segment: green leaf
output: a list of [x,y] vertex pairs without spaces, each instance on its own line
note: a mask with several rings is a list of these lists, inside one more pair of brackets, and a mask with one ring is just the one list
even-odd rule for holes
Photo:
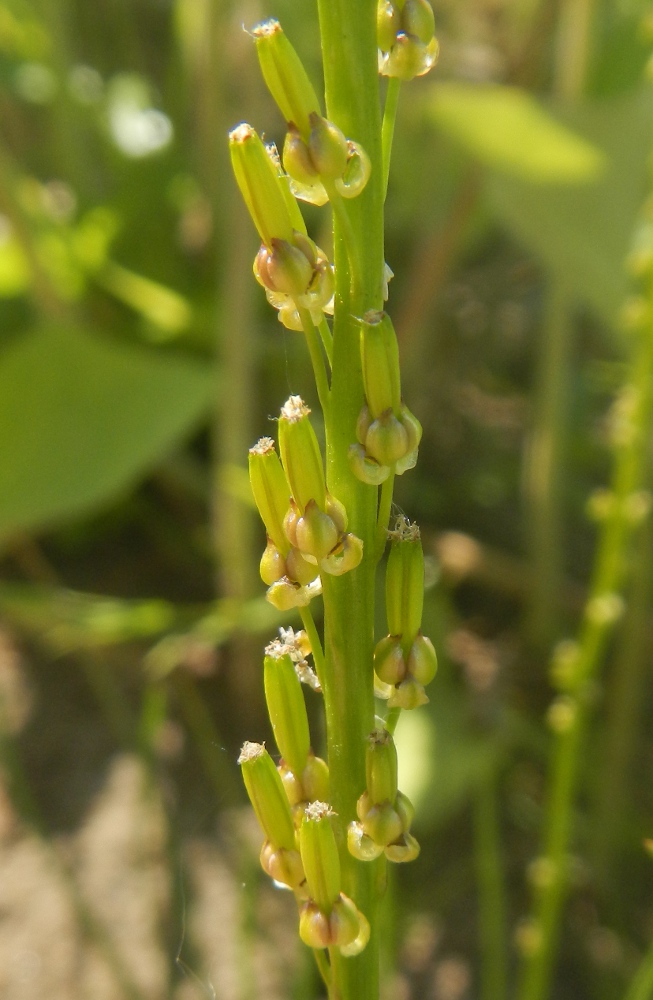
[[430,94],[429,111],[436,124],[464,146],[467,151],[487,166],[538,184],[582,183],[598,176],[604,166],[604,155],[589,141],[559,122],[531,94],[517,88],[497,85],[476,85],[448,82],[435,85]]
[[635,220],[646,191],[646,168],[653,118],[653,100],[648,92],[638,92],[627,96],[591,104],[568,113],[568,120],[591,141],[603,149],[609,167],[599,181],[578,188],[546,188],[495,173],[488,177],[487,190],[491,208],[504,224],[538,256],[543,264],[568,287],[572,296],[593,308],[609,323],[614,321],[627,289],[624,261],[630,245]]
[[75,328],[48,325],[11,342],[0,355],[0,537],[18,529],[27,530],[49,526],[93,510],[130,488],[191,431],[206,410],[213,386],[212,372],[198,362],[117,343]]

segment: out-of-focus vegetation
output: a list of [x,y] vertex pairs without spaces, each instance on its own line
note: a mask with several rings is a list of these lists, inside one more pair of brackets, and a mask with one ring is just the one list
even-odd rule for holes
[[[243,739],[268,737],[260,690],[261,650],[280,622],[257,581],[258,528],[252,514],[244,457],[283,394],[309,382],[300,339],[280,326],[250,277],[255,244],[227,170],[225,131],[241,116],[276,128],[243,25],[277,15],[318,79],[320,70],[314,7],[286,0],[264,5],[250,0],[11,0],[0,3],[0,702],[0,994],[8,999],[215,997],[226,1000],[320,995],[309,961],[293,948],[292,909],[263,885],[234,759]],[[425,631],[439,639],[442,666],[426,714],[400,721],[401,787],[415,800],[422,857],[390,887],[386,928],[388,997],[497,1000],[487,955],[502,949],[511,973],[529,939],[524,924],[540,841],[551,733],[545,718],[552,696],[547,665],[556,642],[577,631],[597,538],[586,502],[609,478],[606,414],[623,379],[628,344],[618,319],[629,288],[624,264],[644,194],[653,128],[653,97],[641,82],[648,49],[640,0],[443,0],[434,3],[441,53],[439,68],[401,95],[388,199],[387,260],[395,271],[390,301],[401,344],[406,394],[426,430],[417,471],[400,482],[399,502],[420,522],[429,552]],[[553,996],[581,1000],[622,998],[653,935],[653,868],[643,843],[653,830],[651,531],[644,527],[631,554],[626,607],[591,691],[593,712],[574,808],[570,893]]]

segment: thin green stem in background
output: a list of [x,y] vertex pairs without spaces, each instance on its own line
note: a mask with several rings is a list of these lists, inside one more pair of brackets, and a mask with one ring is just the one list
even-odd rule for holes
[[387,193],[391,156],[401,81],[395,77],[389,77],[387,85],[382,126],[383,174],[383,185],[384,199]]
[[333,363],[333,337],[326,318],[322,315],[318,328],[330,367]]
[[474,843],[479,902],[479,927],[481,962],[481,1000],[502,1000],[507,997],[507,944],[505,888],[501,857],[501,840],[495,774],[486,775],[476,788],[474,799]]
[[330,393],[326,369],[319,336],[309,312],[304,309],[298,309],[309,352],[313,369],[319,401],[323,412],[325,423],[328,423],[330,410]]
[[650,1000],[653,996],[653,944],[651,944],[634,977],[627,991],[624,996],[623,1000]]

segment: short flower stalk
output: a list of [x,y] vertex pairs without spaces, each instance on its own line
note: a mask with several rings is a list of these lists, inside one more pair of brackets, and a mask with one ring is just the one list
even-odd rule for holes
[[[386,864],[415,860],[420,848],[411,830],[414,808],[397,787],[397,752],[392,734],[400,712],[423,705],[437,662],[432,644],[421,632],[424,566],[418,528],[401,519],[389,533],[394,480],[415,467],[422,428],[402,397],[396,332],[384,308],[390,271],[383,257],[383,223],[388,137],[383,140],[379,72],[404,81],[429,69],[437,54],[432,11],[426,0],[389,4],[368,0],[356,5],[319,1],[326,95],[321,101],[292,43],[277,20],[266,20],[251,30],[263,78],[287,126],[282,149],[266,146],[252,126],[241,123],[228,136],[235,178],[261,241],[253,272],[284,327],[304,332],[325,427],[325,450],[318,441],[308,404],[293,392],[280,410],[275,437],[262,437],[249,451],[251,489],[266,533],[259,570],[270,602],[280,611],[300,610],[304,631],[285,630],[265,649],[263,677],[267,707],[279,757],[275,760],[261,743],[245,743],[240,757],[243,779],[264,836],[260,863],[277,885],[291,889],[297,901],[299,938],[313,951],[331,1000],[379,1000],[378,913]],[[334,230],[334,261],[330,261],[307,232],[299,202],[330,207]],[[390,537],[386,571],[387,638],[374,639],[375,576]],[[304,691],[323,699],[327,754],[311,735]],[[375,725],[375,696],[388,702],[384,726]],[[323,596],[323,630],[319,630],[312,610]]]

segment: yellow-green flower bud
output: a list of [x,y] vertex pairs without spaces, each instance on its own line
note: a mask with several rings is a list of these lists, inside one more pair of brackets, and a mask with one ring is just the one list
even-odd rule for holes
[[406,455],[408,451],[408,438],[407,433],[403,425],[389,408],[372,422],[366,438],[365,445],[367,451],[379,464],[391,466]]
[[286,566],[286,561],[272,540],[268,537],[266,547],[261,558],[259,567],[261,579],[269,586],[285,575],[287,571]]
[[285,574],[292,580],[304,586],[312,582],[318,575],[318,570],[315,564],[308,562],[297,548],[292,547],[285,560],[286,569]]
[[379,70],[382,75],[393,77],[406,81],[425,74],[435,65],[439,52],[439,46],[434,36],[428,44],[421,43],[416,36],[408,34],[403,31],[397,35],[395,43],[390,51],[386,53],[381,53],[379,60]]
[[273,98],[279,107],[286,122],[293,122],[298,128],[304,139],[308,141],[310,130],[310,114],[320,110],[318,99],[298,54],[283,31],[278,21],[270,19],[256,26],[253,30],[260,65],[265,82]]
[[391,802],[387,801],[380,804],[371,806],[362,822],[364,832],[377,844],[386,847],[399,839],[403,833],[402,821]]
[[390,409],[397,418],[400,414],[401,398],[399,354],[397,338],[390,318],[386,313],[379,311],[371,311],[366,313],[361,323],[360,346],[363,378],[366,401],[372,420],[375,420]]
[[422,428],[421,424],[408,408],[402,403],[399,419],[407,433],[408,442],[406,454],[396,462],[395,472],[399,475],[415,467],[418,455],[418,448],[422,435]]
[[400,636],[388,635],[380,640],[377,644],[374,651],[374,670],[378,678],[386,684],[395,685],[401,682],[406,677],[407,667],[403,652],[401,638]]
[[260,825],[267,838],[274,847],[295,850],[295,833],[290,807],[279,775],[275,765],[263,744],[244,742],[238,761],[240,765],[246,789]]
[[308,607],[312,598],[321,593],[321,586],[319,578],[306,585],[302,585],[286,576],[273,583],[266,592],[266,600],[280,611],[288,611],[300,607]]
[[283,150],[283,166],[290,177],[301,184],[314,185],[319,176],[312,159],[307,145],[303,140],[297,127],[291,122],[285,138]]
[[312,803],[306,808],[299,835],[299,845],[310,896],[323,914],[329,916],[336,901],[340,895],[341,879],[340,861],[334,832],[331,823],[332,811],[326,803],[317,801]]
[[274,291],[288,294],[295,298],[305,295],[314,276],[314,265],[300,248],[284,240],[273,239],[270,246],[262,245],[256,258],[254,270],[257,277],[264,286]]
[[388,52],[395,43],[397,34],[401,29],[401,18],[398,8],[389,0],[379,0],[377,8],[377,39],[378,47],[384,52]]
[[415,809],[409,798],[399,790],[395,800],[394,806],[402,822],[402,827],[404,832],[408,832],[414,818],[415,813]]
[[304,944],[313,949],[324,949],[330,947],[332,943],[332,937],[329,916],[323,912],[313,900],[309,900],[300,910],[299,927],[299,935]]
[[308,142],[308,148],[312,162],[319,175],[331,180],[342,177],[346,169],[349,155],[346,137],[337,126],[317,113],[313,113],[310,117],[311,130]]
[[428,45],[434,37],[435,25],[433,10],[428,0],[406,0],[401,15],[402,27],[406,33],[415,37],[423,44]]
[[385,848],[385,852],[387,859],[395,863],[406,863],[415,859],[420,854],[420,846],[415,837],[408,833],[404,833],[398,842],[389,845]]
[[302,785],[305,793],[305,797],[307,801],[325,801],[329,794],[329,770],[325,761],[321,758],[316,756],[311,752],[309,755],[307,763],[301,776]]
[[329,516],[337,528],[338,532],[343,532],[347,530],[348,520],[346,510],[343,504],[329,492],[326,493],[326,512]]
[[343,535],[334,549],[319,562],[320,569],[330,575],[340,576],[356,568],[361,562],[363,555],[363,541],[352,533],[348,533]]
[[433,680],[437,670],[437,656],[431,640],[420,632],[415,639],[411,647],[407,662],[407,673],[418,682],[425,686]]
[[351,470],[358,479],[364,483],[370,485],[377,486],[383,483],[388,477],[391,471],[389,466],[380,465],[376,460],[367,455],[367,452],[362,444],[356,443],[349,446],[348,453],[348,458]]
[[300,778],[308,760],[310,741],[308,719],[301,684],[296,674],[290,654],[276,655],[267,654],[264,660],[264,687],[268,711],[277,746],[283,758],[295,775]]
[[339,532],[331,517],[320,509],[314,499],[310,499],[306,505],[303,515],[298,518],[295,529],[298,549],[305,555],[312,557],[317,561],[326,557],[335,547],[339,538]]
[[369,735],[366,751],[366,786],[371,805],[377,805],[388,801],[393,804],[397,793],[397,772],[398,766],[396,749],[392,736],[387,729],[376,729]]
[[369,835],[365,833],[363,826],[360,822],[353,821],[349,825],[347,831],[347,842],[349,852],[358,860],[366,862],[374,860],[380,856],[384,850],[383,845],[376,843]]
[[404,654],[407,655],[420,628],[423,608],[424,576],[424,560],[419,530],[417,525],[409,523],[405,518],[398,522],[397,530],[391,533],[391,546],[386,569],[386,610],[389,634],[401,637]]
[[301,940],[308,946],[315,949],[322,949],[337,946],[344,956],[353,956],[360,953],[367,944],[370,934],[369,923],[350,898],[341,892],[330,913],[326,914],[314,900],[310,899],[300,908],[299,933]]
[[270,841],[266,840],[263,845],[260,854],[260,861],[262,869],[276,882],[291,888],[302,898],[306,898],[305,878],[299,852],[295,849],[277,848]]
[[428,703],[429,699],[424,690],[424,686],[411,677],[407,677],[404,681],[392,689],[388,701],[389,708],[400,708],[406,710],[412,710]]
[[286,555],[290,546],[283,527],[284,520],[290,504],[290,489],[273,441],[270,437],[263,437],[249,451],[249,470],[250,482],[256,505],[266,529],[267,534],[282,556]]
[[260,138],[251,126],[243,122],[229,133],[229,142],[232,166],[236,180],[251,217],[263,242],[269,247],[275,238],[289,241],[293,239],[293,222],[277,170]]
[[326,489],[322,458],[316,436],[309,419],[310,410],[299,396],[291,396],[281,410],[279,421],[279,443],[282,463],[294,498],[302,515],[309,500],[313,499],[321,510],[325,509]]

